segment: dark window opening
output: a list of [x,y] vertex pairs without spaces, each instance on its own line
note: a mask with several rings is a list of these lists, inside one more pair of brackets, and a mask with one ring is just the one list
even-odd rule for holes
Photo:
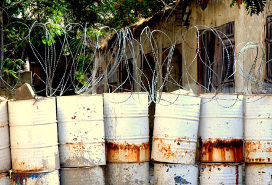
[[266,45],[266,62],[267,60],[266,67],[266,79],[267,81],[272,83],[272,16],[268,16],[266,20],[266,37],[265,41]]
[[[168,92],[170,92],[176,90],[180,88],[182,84],[182,56],[177,48],[174,49],[173,53],[171,53],[170,48],[168,48],[163,50],[162,59],[162,79],[164,84],[163,85],[163,91]],[[170,59],[170,63],[169,61]]]
[[218,33],[209,29],[200,32],[199,43],[198,66],[198,82],[202,87],[202,93],[207,92],[225,92],[229,93],[234,92],[234,76],[233,72],[234,60],[234,22],[230,22],[217,28]]
[[123,92],[129,91],[133,91],[133,81],[134,83],[133,74],[133,63],[132,59],[127,59],[129,60],[125,60],[120,63],[120,68],[119,72],[120,72],[119,76],[120,78],[119,80],[121,84],[120,83],[121,87],[120,90]]
[[155,76],[156,70],[156,66],[153,54],[151,53],[147,54],[143,54],[142,57],[141,69],[143,73],[141,76],[141,81],[142,91],[146,91],[146,90],[150,91],[152,89],[152,85],[154,78],[153,80],[153,76]]

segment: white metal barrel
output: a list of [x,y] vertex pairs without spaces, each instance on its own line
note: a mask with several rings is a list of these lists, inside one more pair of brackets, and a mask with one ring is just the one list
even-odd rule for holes
[[154,184],[159,185],[174,185],[172,184],[179,185],[188,184],[197,185],[198,183],[198,166],[196,165],[173,164],[154,163]]
[[236,94],[201,94],[202,99],[200,115],[199,139],[200,141],[200,161],[205,162],[243,162],[243,96]]
[[60,163],[61,167],[77,167],[102,165],[106,165],[105,150],[104,128],[103,113],[103,100],[102,95],[91,96],[89,95],[82,95],[78,96],[69,96],[57,97],[57,117],[58,123],[59,141]]
[[155,115],[153,136],[152,151],[151,159],[154,161],[166,162],[170,163],[195,164],[196,148],[197,136],[198,132],[199,120],[200,105],[201,99],[198,97],[182,95],[170,93],[163,93],[157,96],[159,100],[156,106],[156,110]]
[[105,124],[106,146],[106,156],[107,162],[142,162],[149,161],[150,157],[149,140],[149,132],[148,109],[148,93],[104,93],[104,120]]
[[9,135],[8,120],[7,101],[3,98],[0,97],[0,172],[4,172],[8,171],[11,167],[10,148]]
[[13,173],[11,179],[11,185],[59,185],[60,183],[59,179],[59,175],[58,170],[55,170],[51,172],[37,173]]
[[272,183],[272,164],[246,164],[246,169],[245,167],[246,175],[246,185],[271,185]]
[[61,185],[105,185],[105,180],[103,168],[100,166],[95,166],[97,167],[79,168],[61,168],[60,173],[60,179]]
[[32,171],[36,172],[40,171],[51,171],[59,168],[58,138],[57,137],[56,110],[55,98],[43,98],[36,100],[27,100],[9,101],[8,104],[9,111],[11,151],[12,161],[12,165],[13,171],[18,172],[28,172]]
[[109,185],[149,185],[149,164],[148,162],[145,162],[141,163],[108,163],[106,167],[106,184]]
[[222,184],[227,185],[242,185],[242,166],[241,164],[233,163],[202,163],[200,166],[200,184],[203,185],[218,185]]
[[245,95],[245,128],[244,132],[245,138],[245,162],[254,163],[272,163],[272,95]]
[[11,183],[10,184],[10,179],[8,173],[0,173],[0,185],[10,185]]

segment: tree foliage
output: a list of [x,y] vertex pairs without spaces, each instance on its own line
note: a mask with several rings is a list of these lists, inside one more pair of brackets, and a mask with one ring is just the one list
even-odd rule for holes
[[261,13],[261,11],[262,13],[267,2],[267,0],[233,0],[230,6],[232,7],[233,6],[236,4],[240,7],[241,4],[245,5],[246,9],[250,15],[257,14],[257,15]]
[[[37,46],[50,45],[54,42],[58,42],[54,38],[61,37],[64,31],[59,25],[66,25],[70,23],[79,23],[83,26],[90,27],[90,30],[86,33],[95,38],[94,30],[98,30],[102,25],[117,29],[130,25],[136,22],[140,19],[149,17],[161,10],[167,5],[176,3],[176,0],[53,0],[0,0],[0,39],[1,43],[0,54],[0,69],[4,74],[0,74],[3,78],[17,78],[17,73],[24,61],[26,48],[29,41]],[[230,6],[243,4],[251,15],[258,14],[264,10],[267,0],[233,0]],[[69,35],[71,36],[70,41],[76,43],[73,49],[76,50],[78,49],[76,44],[80,42],[80,35],[84,33],[78,29],[69,29]],[[45,23],[50,22],[50,24],[46,24],[46,29],[47,35],[44,34],[45,31],[43,27],[35,28],[29,40],[25,39],[29,33],[30,26],[35,22]],[[197,0],[202,8],[206,7],[209,0]],[[78,61],[83,63],[88,60],[88,56],[84,56],[78,55]],[[82,75],[79,70],[78,77],[82,80]],[[92,51],[88,47],[86,51]],[[68,53],[74,53],[74,51],[69,51]]]

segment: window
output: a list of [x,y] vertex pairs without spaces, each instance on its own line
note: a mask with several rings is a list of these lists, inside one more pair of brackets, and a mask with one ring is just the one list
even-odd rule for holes
[[210,29],[204,30],[200,32],[199,43],[198,68],[198,82],[202,87],[202,92],[222,92],[229,93],[234,92],[234,77],[233,73],[234,57],[234,22],[230,22],[217,28],[218,33],[216,33]]
[[122,92],[127,91],[133,91],[133,81],[134,83],[133,76],[133,60],[131,59],[127,59],[129,60],[124,60],[120,63],[119,70],[119,81],[121,86],[120,89]]
[[[122,92],[133,91],[133,81],[134,83],[133,76],[133,63],[132,59],[127,59],[129,60],[122,60],[119,64],[119,65],[114,68],[116,68],[112,73],[108,80],[109,88],[110,92],[114,91],[117,89],[118,92]],[[111,65],[109,69],[113,67],[113,65]]]
[[266,67],[266,79],[268,82],[272,82],[272,43],[271,45],[272,41],[272,16],[268,16],[266,20],[266,40],[265,38],[266,45],[266,62],[267,60]]
[[150,91],[152,90],[152,86],[154,81],[153,77],[156,75],[156,66],[154,58],[154,55],[151,53],[147,53],[149,54],[143,54],[142,56],[142,60],[140,70],[142,71],[141,78],[141,83],[140,81],[141,86],[141,90],[144,91]]
[[[163,89],[163,91],[168,92],[170,92],[176,90],[180,88],[182,84],[182,56],[177,48],[177,47],[181,47],[178,44],[174,50],[175,51],[170,51],[170,48],[165,49],[163,50],[162,59],[162,79],[164,84]],[[169,63],[168,59],[169,60],[170,58],[171,62]]]

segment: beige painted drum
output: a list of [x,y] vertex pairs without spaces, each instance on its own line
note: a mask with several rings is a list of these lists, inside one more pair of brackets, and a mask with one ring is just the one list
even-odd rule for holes
[[7,101],[3,98],[0,97],[0,173],[3,172],[7,172],[11,167],[10,144],[9,135],[8,116],[8,110]]
[[106,167],[106,184],[109,185],[149,185],[149,162],[144,162],[142,163],[108,163]]
[[154,163],[154,184],[157,185],[164,185],[183,184],[188,184],[197,185],[198,181],[198,166],[196,165],[173,164],[159,163]]
[[57,97],[57,117],[58,121],[59,143],[60,161],[61,167],[88,167],[106,164],[105,151],[105,143],[103,113],[103,102],[102,95],[97,95],[93,96],[89,95],[80,95],[76,96],[69,96]]
[[18,172],[33,172],[52,171],[59,168],[59,163],[58,140],[57,135],[56,112],[56,105],[55,98],[39,98],[41,99],[10,101],[8,102],[10,125],[12,165],[13,171]]
[[245,170],[246,174],[246,185],[268,185],[272,184],[272,164],[246,164]]
[[242,166],[241,164],[233,163],[203,163],[201,164],[200,165],[200,184],[203,185],[221,185],[219,184],[226,185],[242,185]]
[[245,156],[245,162],[252,163],[272,163],[272,95],[246,95],[245,98]]
[[152,150],[152,154],[151,159],[155,161],[171,163],[194,164],[195,162],[196,150],[196,146],[199,123],[200,104],[201,100],[199,97],[189,96],[171,93],[161,93],[163,94],[158,94],[159,100],[156,105],[156,110],[155,115],[153,137]]
[[202,94],[201,97],[202,99],[200,115],[199,137],[200,147],[200,162],[243,162],[243,95],[235,94]]
[[13,173],[11,179],[11,185],[60,185],[59,176],[58,170],[55,170],[51,172],[35,173]]
[[7,173],[0,173],[0,185],[10,185],[11,184],[10,181],[9,174]]
[[78,168],[61,168],[60,173],[61,185],[105,185],[105,179],[103,167],[99,166],[95,166],[97,167],[90,167],[82,168],[84,167]]
[[119,162],[126,163],[130,162],[132,163],[150,161],[149,132],[148,109],[148,93],[103,93],[104,99],[104,121],[105,125],[106,145],[106,157],[107,162]]

